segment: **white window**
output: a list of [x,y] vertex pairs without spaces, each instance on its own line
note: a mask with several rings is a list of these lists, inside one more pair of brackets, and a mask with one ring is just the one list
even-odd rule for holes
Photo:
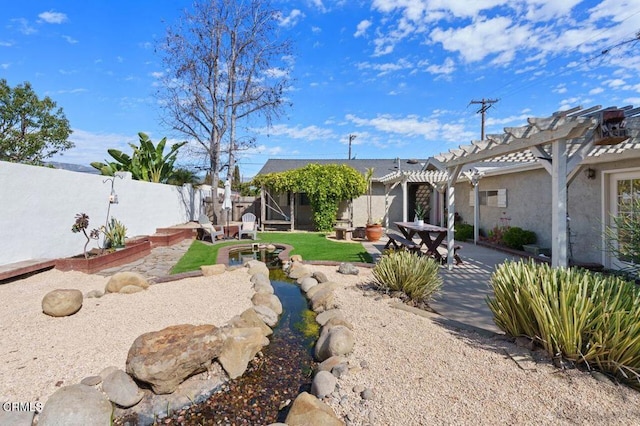
[[[507,190],[503,188],[504,189],[490,190],[479,190],[479,205],[481,206],[498,207],[503,208],[507,207]],[[474,190],[472,189],[469,194],[469,205],[473,207],[475,203]]]

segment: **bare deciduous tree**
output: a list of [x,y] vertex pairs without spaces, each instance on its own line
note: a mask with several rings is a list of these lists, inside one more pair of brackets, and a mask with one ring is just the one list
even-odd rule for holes
[[[282,111],[284,99],[283,94],[288,82],[288,70],[275,67],[279,64],[286,64],[290,49],[289,40],[280,40],[277,31],[279,14],[266,0],[195,0],[192,11],[185,11],[183,18],[174,28],[169,28],[161,47],[167,71],[160,94],[165,112],[165,120],[174,129],[186,135],[200,145],[206,154],[212,178],[212,197],[216,222],[220,218],[217,191],[220,171],[227,166],[229,179],[235,167],[234,153],[243,147],[237,137],[238,123],[258,116],[268,124]],[[226,144],[229,157],[227,164],[221,164],[221,154]]]

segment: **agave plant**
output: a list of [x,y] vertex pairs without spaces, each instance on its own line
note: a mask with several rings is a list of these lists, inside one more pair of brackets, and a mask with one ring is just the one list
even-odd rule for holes
[[375,284],[380,288],[392,291],[402,291],[411,299],[417,301],[428,301],[441,290],[443,281],[439,274],[439,265],[434,259],[405,251],[391,251],[387,254],[383,255],[372,271],[375,280]]
[[596,368],[616,376],[632,386],[640,388],[640,289],[635,284],[614,276],[607,276],[576,268],[553,268],[533,262],[506,262],[495,271],[491,280],[494,297],[487,300],[497,326],[512,336],[527,336],[535,340],[553,357],[561,357],[591,368]]

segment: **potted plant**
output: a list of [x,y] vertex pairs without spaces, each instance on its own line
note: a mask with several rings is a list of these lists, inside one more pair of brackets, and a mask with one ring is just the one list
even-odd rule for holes
[[379,240],[382,235],[382,218],[376,221],[372,220],[372,180],[374,168],[368,168],[365,175],[365,179],[367,183],[367,211],[368,217],[365,231],[365,235],[368,241],[374,242]]
[[421,204],[417,204],[415,210],[414,209],[415,215],[415,222],[417,226],[424,226],[424,220],[426,213],[426,211]]

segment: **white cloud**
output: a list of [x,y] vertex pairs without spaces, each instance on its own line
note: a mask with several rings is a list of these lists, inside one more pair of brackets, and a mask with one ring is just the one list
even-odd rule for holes
[[286,17],[282,15],[279,18],[279,25],[285,27],[292,27],[298,24],[298,23],[305,15],[298,9],[293,9]]
[[60,24],[67,21],[67,15],[63,13],[51,11],[47,11],[39,14],[38,16],[40,20],[46,23],[53,24]]
[[370,70],[378,71],[378,76],[385,75],[392,72],[402,70],[411,69],[415,66],[411,62],[404,58],[400,58],[395,62],[380,63],[362,62],[356,64],[356,67],[361,70],[371,69]]
[[276,68],[271,68],[267,70],[265,70],[265,74],[269,77],[274,78],[280,78],[284,77],[288,75],[288,71],[286,69]]
[[416,115],[409,115],[399,118],[387,114],[383,114],[371,119],[361,118],[349,113],[345,118],[352,123],[358,126],[367,127],[372,127],[377,130],[388,133],[403,135],[407,137],[421,137],[428,140],[438,140],[455,141],[464,140],[471,137],[472,133],[465,131],[463,124],[457,123],[443,123],[436,119],[424,119]]
[[303,139],[309,141],[332,139],[335,139],[335,133],[330,129],[326,129],[313,125],[304,127],[298,126],[292,127],[282,124],[277,124],[268,128],[252,129],[256,132],[262,134],[267,134],[271,136],[285,136],[294,139]]
[[372,24],[372,22],[368,20],[363,20],[357,25],[357,29],[355,33],[354,32],[354,37],[358,38],[356,37],[364,36],[367,30]]
[[591,89],[589,92],[590,95],[594,95],[599,94],[605,91],[604,90],[604,89],[600,87],[596,87],[598,88]]
[[426,68],[427,72],[434,74],[440,74],[449,75],[455,71],[455,65],[452,59],[448,57],[445,60],[443,64],[439,65],[431,65]]
[[36,33],[37,33],[37,31],[29,22],[29,21],[23,18],[17,18],[11,20],[11,26],[17,26],[17,30],[23,34],[26,35],[30,35]]
[[612,88],[618,88],[625,85],[626,84],[624,80],[620,79],[615,79],[607,81],[603,84],[605,84]]
[[70,36],[64,35],[61,37],[66,40],[69,44],[74,44],[78,43],[78,40],[75,39]]

